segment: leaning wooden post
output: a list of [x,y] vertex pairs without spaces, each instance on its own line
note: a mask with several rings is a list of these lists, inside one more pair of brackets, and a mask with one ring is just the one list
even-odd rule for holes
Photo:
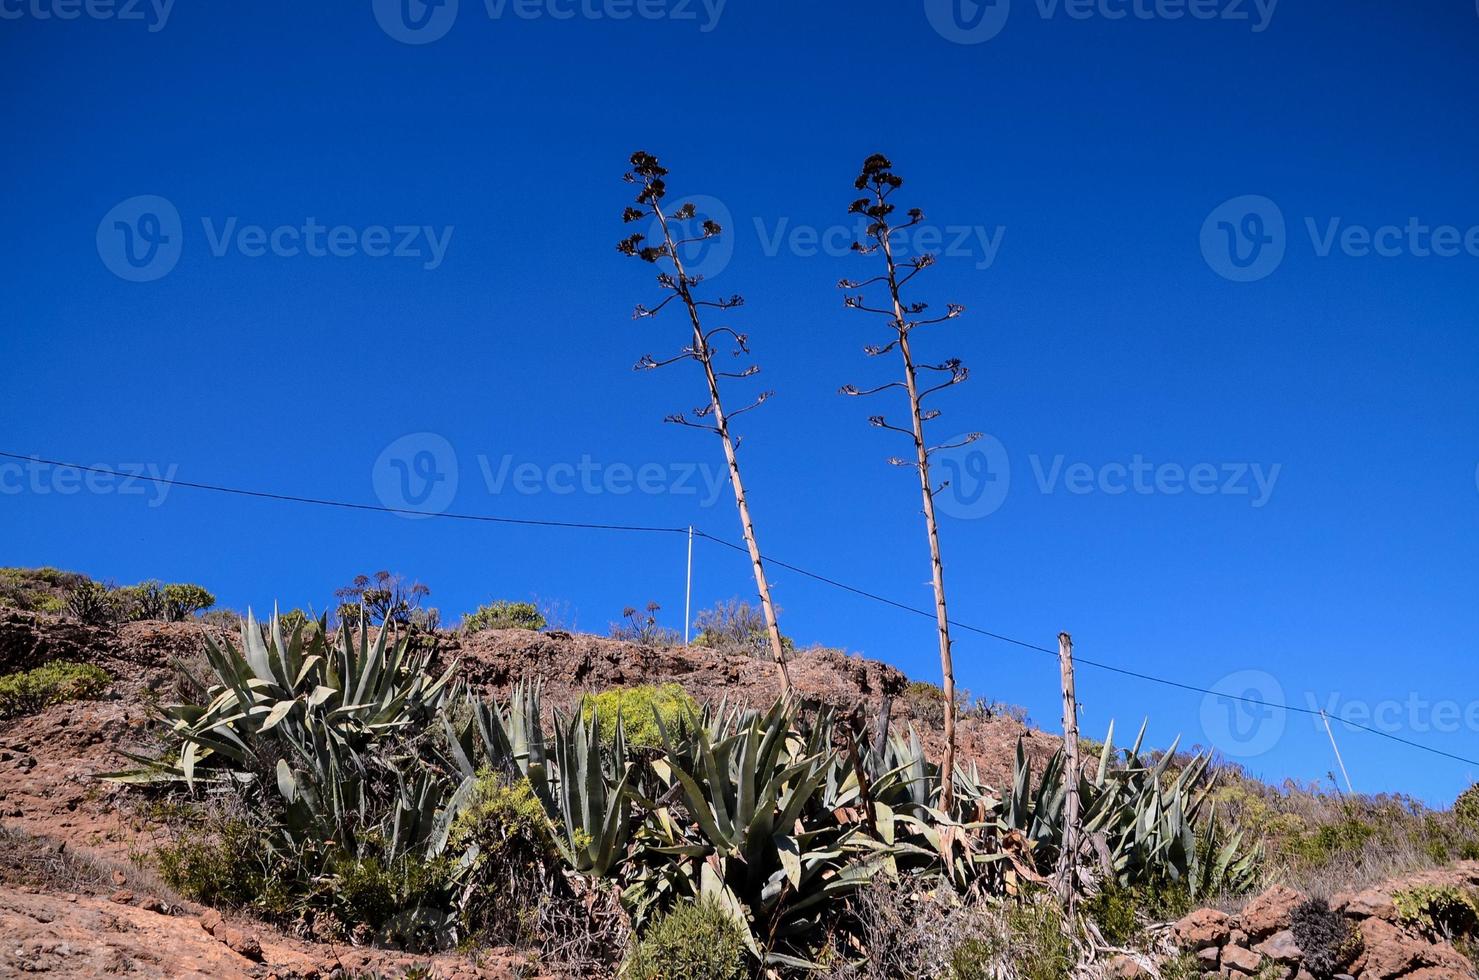
[[1077,708],[1072,653],[1072,640],[1070,634],[1062,632],[1058,636],[1062,694],[1063,698],[1064,763],[1063,775],[1065,788],[1063,838],[1058,871],[1058,885],[1060,894],[1066,904],[1070,921],[1074,915],[1077,895],[1076,864],[1080,848],[1079,829],[1080,800],[1079,795],[1080,771],[1078,748]]

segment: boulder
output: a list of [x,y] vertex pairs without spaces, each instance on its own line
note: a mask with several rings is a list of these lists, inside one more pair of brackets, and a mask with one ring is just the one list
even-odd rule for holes
[[1183,949],[1196,950],[1219,946],[1227,942],[1230,934],[1230,918],[1227,914],[1215,909],[1203,908],[1189,914],[1173,925],[1173,936],[1178,946]]
[[1332,909],[1350,918],[1358,920],[1376,918],[1395,923],[1397,919],[1397,913],[1390,895],[1381,889],[1369,888],[1358,893],[1344,893],[1337,895],[1331,905]]
[[1305,900],[1305,896],[1287,886],[1275,885],[1251,901],[1239,915],[1239,924],[1253,939],[1260,939],[1291,927],[1293,909]]
[[1404,975],[1422,965],[1424,960],[1424,949],[1428,944],[1404,932],[1386,921],[1373,918],[1362,923],[1362,931],[1365,947],[1363,954],[1357,961],[1353,972],[1370,980],[1386,980]]
[[1303,954],[1294,937],[1292,931],[1285,929],[1276,933],[1263,942],[1254,947],[1255,951],[1270,959],[1285,963],[1298,964],[1303,960]]
[[1253,951],[1239,947],[1229,945],[1222,950],[1222,962],[1224,967],[1245,974],[1252,974],[1257,972],[1262,962],[1262,957]]

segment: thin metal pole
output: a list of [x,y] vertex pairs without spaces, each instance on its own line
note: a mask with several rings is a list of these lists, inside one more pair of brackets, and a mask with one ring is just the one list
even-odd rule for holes
[[690,618],[692,587],[693,561],[693,550],[694,530],[691,524],[688,529],[687,572],[685,599],[684,642],[685,646],[689,645],[690,635]]
[[1326,712],[1322,709],[1320,713],[1338,764],[1347,787],[1348,795],[1355,795],[1350,779],[1337,744]]

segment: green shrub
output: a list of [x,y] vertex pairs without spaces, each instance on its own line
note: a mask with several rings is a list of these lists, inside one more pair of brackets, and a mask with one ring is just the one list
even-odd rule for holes
[[27,611],[61,614],[67,609],[66,594],[79,583],[87,580],[87,576],[50,567],[32,568],[6,567],[0,569],[0,605]]
[[474,612],[465,616],[461,625],[462,632],[470,634],[492,629],[519,629],[535,631],[541,630],[547,625],[544,617],[533,604],[525,602],[514,602],[506,600],[498,600],[481,606]]
[[526,777],[512,778],[485,768],[479,773],[470,798],[453,822],[448,845],[451,853],[476,853],[461,886],[464,933],[493,944],[524,945],[538,938],[538,908],[551,890],[551,877],[559,856],[552,844],[545,810]]
[[300,922],[308,925],[322,939],[341,940],[371,935],[378,941],[406,947],[424,947],[433,943],[441,921],[428,921],[426,911],[444,904],[450,878],[448,862],[406,855],[388,862],[374,856],[355,858],[340,848],[320,861],[306,856],[293,858],[281,851],[272,828],[263,820],[196,811],[173,840],[157,849],[154,858],[163,879],[184,896],[213,907],[248,911],[276,923]]
[[[214,609],[204,613],[200,618],[202,623],[228,632],[239,632],[245,617],[233,609]],[[290,617],[295,613],[303,615],[299,609],[283,615],[285,628],[291,628]]]
[[1400,919],[1405,923],[1416,927],[1431,936],[1447,938],[1473,936],[1479,929],[1479,902],[1474,891],[1450,885],[1438,886],[1424,885],[1394,893],[1393,900]]
[[0,677],[0,719],[36,712],[49,705],[75,700],[95,699],[105,691],[110,681],[109,675],[101,668],[94,665],[53,661],[30,671],[15,673]]
[[215,605],[216,601],[215,595],[199,585],[184,583],[174,583],[163,586],[164,610],[164,618],[171,622],[183,621]]
[[698,717],[698,705],[678,683],[669,683],[662,685],[642,685],[626,688],[616,688],[584,697],[581,703],[582,719],[589,721],[593,713],[598,713],[600,734],[603,741],[610,741],[614,736],[619,715],[629,745],[638,746],[662,746],[662,736],[657,720],[658,716],[671,737],[675,737]]
[[944,707],[945,703],[943,691],[939,686],[932,683],[920,681],[910,681],[905,687],[900,697],[914,718],[934,728],[942,727],[944,722]]
[[120,614],[118,603],[112,591],[102,584],[90,579],[83,579],[71,585],[66,591],[64,598],[67,612],[85,625],[106,625],[116,622]]
[[[735,653],[768,660],[772,658],[770,634],[762,609],[737,598],[717,603],[714,607],[699,611],[695,619],[695,626],[698,632],[693,644],[727,653]],[[782,635],[782,649],[788,654],[794,652],[795,645],[791,638]]]
[[241,818],[196,814],[173,840],[159,847],[153,854],[163,880],[183,895],[210,906],[228,909],[250,909],[268,918],[285,918],[292,907],[290,870],[269,845],[268,835],[262,827]]
[[1462,829],[1472,834],[1479,835],[1479,782],[1463,792],[1457,799],[1453,808],[1454,817]]
[[1095,922],[1103,936],[1112,944],[1118,946],[1128,945],[1139,936],[1145,924],[1170,921],[1180,918],[1192,910],[1194,903],[1185,883],[1158,880],[1130,887],[1109,883],[1084,903],[1084,912]]
[[623,972],[625,980],[744,980],[749,975],[744,934],[729,912],[713,900],[703,899],[693,903],[682,903],[653,923],[636,947]]
[[1138,914],[1140,906],[1135,890],[1122,888],[1110,883],[1094,895],[1083,904],[1084,912],[1095,922],[1104,938],[1114,946],[1127,946],[1139,933],[1140,925]]
[[165,619],[166,604],[164,586],[156,580],[151,580],[113,590],[113,595],[118,605],[120,618],[132,621],[156,621]]
[[1076,960],[1076,955],[1061,912],[1051,901],[1014,905],[1006,912],[1005,937],[977,936],[960,943],[951,952],[948,980],[991,980],[1001,974],[1001,960],[1005,957],[1011,960],[1011,975],[1024,980],[1065,980],[1070,974]]
[[421,950],[435,946],[444,934],[443,914],[438,910],[446,905],[451,871],[450,862],[410,853],[388,860],[375,856],[353,858],[345,854],[332,865],[332,877],[325,879],[323,891],[309,900],[319,906],[312,917],[321,935],[337,928],[347,929],[350,937],[368,930],[382,944]]

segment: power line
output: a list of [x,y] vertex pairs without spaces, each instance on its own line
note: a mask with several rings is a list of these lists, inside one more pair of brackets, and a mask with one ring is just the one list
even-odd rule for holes
[[417,517],[435,517],[456,520],[527,526],[662,533],[687,533],[687,528],[627,525],[512,518],[483,515],[425,511],[245,489],[170,479],[151,475],[129,474],[107,468],[82,465],[0,451],[0,457],[75,469],[80,471],[145,480],[167,486],[201,490],[254,498],[355,510],[386,513]]
[[[371,512],[521,526],[655,533],[688,534],[691,528],[528,519],[448,512],[433,512],[207,484],[148,475],[127,474],[108,468],[75,464],[0,450],[0,457],[106,475],[132,477],[163,485],[260,499]],[[1320,717],[1319,710],[1231,694],[1098,661],[1075,654],[1073,661],[1104,671],[1194,693],[1262,707]],[[913,614],[934,619],[935,613],[840,581],[773,557],[764,557],[765,562],[857,596]],[[1345,718],[1336,718],[1340,723],[1415,749],[1479,767],[1479,760],[1440,750]],[[1057,658],[1059,651],[952,619],[949,624],[968,632]],[[694,528],[693,535],[746,554],[747,547]]]
[[[1075,652],[1073,662],[1117,674],[1186,691],[1252,705],[1319,717],[1322,713],[1318,710],[1222,692],[1130,669],[1084,657]],[[865,598],[914,614],[933,619],[936,614],[929,610],[914,606],[855,587],[772,557],[765,557],[765,562]],[[1337,717],[1337,722],[1427,752],[1472,765],[1479,765],[1479,760],[1454,754],[1349,720]],[[950,624],[966,631],[1057,658],[1058,651],[950,618]],[[695,531],[696,535],[738,551],[747,551],[741,546],[702,531]]]

